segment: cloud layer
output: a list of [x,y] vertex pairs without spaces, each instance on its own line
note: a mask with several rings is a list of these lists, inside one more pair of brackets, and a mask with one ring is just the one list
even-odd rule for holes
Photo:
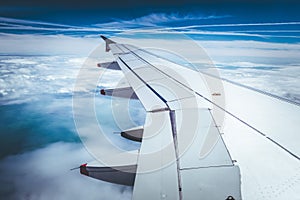
[[1,186],[0,191],[0,199],[4,198],[9,200],[20,199],[41,200],[56,199],[61,200],[72,199],[76,200],[83,199],[97,199],[101,200],[112,199],[131,199],[131,187],[120,186],[92,179],[79,174],[78,170],[71,171],[69,170],[80,165],[84,160],[89,161],[92,159],[81,145],[77,144],[63,143],[56,143],[35,151],[25,153],[21,155],[12,156],[8,157],[0,162],[1,177],[0,182]]

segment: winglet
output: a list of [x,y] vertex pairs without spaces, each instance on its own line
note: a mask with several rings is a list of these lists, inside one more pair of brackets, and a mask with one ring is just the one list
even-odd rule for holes
[[109,45],[110,44],[114,44],[115,42],[102,35],[99,36],[106,42],[106,52],[108,52],[110,50]]

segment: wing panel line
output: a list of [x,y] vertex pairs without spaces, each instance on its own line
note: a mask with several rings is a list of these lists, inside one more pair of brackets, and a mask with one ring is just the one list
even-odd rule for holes
[[[196,91],[192,90],[191,88],[180,82],[164,72],[159,69],[150,63],[146,60],[142,58],[134,52],[132,50],[131,53],[135,54],[137,57],[144,61],[170,78],[193,92],[207,101],[211,103],[217,107],[233,117],[253,130],[263,136],[277,146],[285,151],[291,155],[295,158],[299,160],[300,160],[300,157],[295,154],[284,147],[270,138],[266,136],[266,134],[256,128],[243,120],[236,116],[232,113],[228,111],[224,108],[220,106],[211,100],[202,95]],[[271,96],[275,98],[277,97],[276,95],[272,95],[268,93],[264,93],[263,91],[263,94]],[[277,98],[283,100],[285,100],[282,98]],[[126,46],[125,48],[126,48],[129,50]]]
[[[179,195],[179,199],[182,200],[183,196],[182,195],[182,184],[180,172],[179,159],[178,144],[177,137],[176,124],[175,115],[175,111],[170,110],[166,100],[158,93],[137,74],[122,60],[123,59],[119,57],[120,61],[130,70],[144,83],[147,87],[163,101],[169,109],[170,123],[171,123],[172,131],[173,142],[175,150],[176,160],[177,171],[178,183],[179,188],[178,189]],[[161,110],[164,111],[166,110]]]
[[182,200],[183,197],[182,192],[182,183],[180,169],[179,155],[178,144],[177,132],[176,123],[175,111],[174,110],[170,110],[169,112],[171,124],[173,139],[174,146],[175,150],[177,171],[178,180],[179,192],[179,196],[180,200]]
[[119,57],[120,60],[130,71],[144,83],[152,92],[156,95],[165,103],[168,108],[170,107],[166,104],[167,101],[158,93],[148,84],[134,71],[132,70],[130,66],[128,66],[126,62],[124,62],[122,58]]
[[198,92],[194,92],[198,95],[211,103],[216,106],[223,111],[236,119],[247,126],[252,129],[256,132],[263,136],[263,137],[267,139],[277,146],[285,151],[297,159],[300,160],[300,157],[290,151],[284,147],[267,136],[261,131],[256,128],[243,120],[236,116],[232,113],[228,111],[222,107],[205,97],[199,93]]
[[[212,74],[206,72],[200,71],[198,72],[218,79],[223,80],[232,84],[248,89],[252,90],[257,92],[271,97],[274,98],[281,100],[285,102],[299,106],[300,106],[300,103],[293,101],[283,97],[281,97],[277,95],[261,90],[239,83],[229,80],[225,78],[218,77]],[[156,57],[166,60],[175,64],[178,64],[171,60],[155,54],[150,52],[143,49],[139,49],[139,50],[149,54]]]

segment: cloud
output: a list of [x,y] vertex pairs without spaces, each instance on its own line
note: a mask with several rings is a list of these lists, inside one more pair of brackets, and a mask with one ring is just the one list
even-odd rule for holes
[[263,32],[272,33],[299,33],[300,31],[300,30],[243,30],[243,32],[250,32],[265,33]]
[[43,22],[31,20],[26,20],[10,18],[0,17],[0,25],[2,30],[9,30],[24,31],[28,30],[35,31],[44,31],[48,32],[52,31],[67,32],[99,32],[103,31],[110,32],[118,32],[127,30],[131,28],[155,27],[163,24],[176,22],[198,20],[211,19],[229,17],[227,16],[220,16],[210,15],[206,16],[202,15],[194,15],[190,14],[186,15],[180,15],[176,13],[167,14],[165,13],[153,13],[151,14],[129,20],[115,19],[114,18],[112,22],[96,24],[89,26],[73,26],[65,24],[59,24],[55,23]]
[[84,34],[87,32],[97,33],[102,32],[119,32],[123,30],[121,29],[116,29],[116,27],[110,28],[104,28],[106,27],[101,28],[89,26],[74,26],[66,24],[61,24],[45,22],[31,20],[27,20],[10,18],[0,17],[0,30],[5,31],[3,32],[10,31],[14,31],[18,33],[22,33],[25,31],[33,31],[38,32],[41,34],[48,34],[53,35],[53,34],[54,30],[56,32],[54,35],[59,34],[67,34],[65,33],[76,35],[78,36],[78,32]]
[[299,78],[300,74],[299,66],[293,66],[295,65],[287,66],[274,66],[255,63],[252,64],[247,62],[248,63],[236,63],[233,65],[223,63],[219,71],[222,77],[228,80],[254,88],[289,100],[293,102],[300,103],[300,88],[296,86],[300,84]]
[[230,17],[227,15],[219,16],[213,15],[209,15],[207,16],[203,15],[189,14],[185,15],[181,15],[177,13],[165,14],[167,13],[151,13],[151,14],[137,18],[129,20],[114,19],[114,21],[112,22],[107,23],[95,24],[95,26],[104,28],[107,27],[126,27],[128,28],[145,26],[148,27],[154,27],[163,25],[167,23],[174,22],[191,21],[195,20],[199,20],[212,19]]
[[[99,62],[111,61],[109,56],[104,58],[106,54],[104,51],[104,46],[100,46],[97,51],[97,58],[94,59],[83,56],[69,55],[61,55],[59,56],[49,55],[27,56],[29,55],[9,56],[0,56],[0,64],[1,68],[0,79],[0,104],[9,104],[29,102],[33,100],[42,99],[48,96],[48,98],[72,97],[75,83],[77,79],[77,75],[84,63],[92,73],[100,77],[102,71],[95,65]],[[119,72],[108,70],[106,70],[102,79],[107,87],[111,87],[118,82],[118,80],[124,75]],[[84,88],[77,88],[77,92],[81,92],[94,93],[97,86],[97,82],[93,84],[94,90],[88,91]]]
[[199,28],[216,27],[234,27],[241,26],[239,27],[246,26],[273,26],[290,25],[299,25],[300,23],[300,22],[274,22],[270,23],[237,23],[219,24],[212,24],[198,25],[184,26],[180,27],[176,27],[176,29]]
[[18,19],[12,18],[0,17],[0,22],[5,22],[7,24],[12,24],[16,25],[20,24],[25,25],[23,24],[40,25],[49,26],[60,27],[75,28],[75,26],[73,26],[62,24],[53,23],[45,22],[30,20]]
[[159,25],[164,23],[173,22],[187,21],[196,20],[214,19],[221,18],[229,17],[224,15],[223,16],[207,15],[209,16],[199,15],[188,14],[186,15],[181,15],[177,13],[165,14],[167,13],[153,13],[145,16],[144,16],[128,21],[122,21],[126,23],[126,22],[139,24],[146,25]]
[[[221,41],[244,40],[253,41],[257,40],[258,41],[264,41],[271,42],[267,39],[274,39],[278,38],[283,39],[293,39],[295,44],[300,36],[296,34],[298,31],[273,31],[268,32],[260,31],[249,31],[239,30],[235,31],[225,30],[211,30],[211,31],[203,29],[190,28],[184,29],[180,29],[180,27],[152,27],[154,28],[142,29],[137,28],[127,32],[121,33],[119,34],[127,34],[140,33],[144,32],[145,34],[150,31],[155,32],[158,34],[184,34],[196,40],[200,40]],[[288,33],[295,33],[295,35],[287,34]],[[269,34],[271,33],[278,33],[276,34]],[[213,40],[213,36],[215,36]]]
[[[283,27],[286,29],[288,29],[300,24],[300,22],[273,22],[271,23],[239,23],[217,24],[204,24],[194,23],[194,25],[183,26],[179,25],[180,26],[175,25],[170,27],[158,27],[155,29],[162,32],[173,31],[178,31],[182,33],[188,34],[199,35],[211,35],[234,36],[254,37],[267,38],[299,38],[299,35],[297,34],[298,30],[261,30],[261,27],[273,27],[273,26],[278,28]],[[245,27],[260,27],[260,30],[254,30],[250,31],[245,29]],[[287,34],[289,35],[283,35],[283,33],[295,33],[295,35]],[[276,34],[269,34],[271,33],[278,33]]]
[[[51,55],[49,56],[25,56],[1,57],[0,64],[2,65],[0,79],[2,102],[5,100],[33,98],[42,94],[72,95],[72,88],[78,71],[86,57],[90,54],[91,50],[95,48],[99,45],[99,51],[94,56],[96,59],[89,64],[96,73],[99,69],[93,66],[98,62],[105,62],[109,53],[104,54],[104,48],[103,43],[100,39],[92,38],[82,38],[59,35],[26,35],[2,34],[0,40],[3,47],[1,54],[8,54],[32,55],[41,54]],[[203,47],[210,57],[217,65],[228,67],[232,66],[236,68],[245,67],[251,68],[260,67],[287,67],[298,66],[300,62],[299,54],[300,50],[300,44],[276,43],[244,40],[226,41],[195,40],[199,45]],[[160,39],[146,39],[140,38],[135,40],[145,44],[145,46],[151,47],[154,43],[161,44],[164,42],[162,48],[168,49],[171,41],[169,43]],[[120,77],[119,73],[115,72],[107,72],[108,76],[103,77],[104,83],[108,80],[116,80],[116,77]],[[75,54],[71,56],[54,56],[60,54]],[[108,88],[112,83],[102,85]],[[183,49],[187,54],[189,49]],[[181,41],[183,45],[185,41]]]
[[[179,32],[174,31],[162,30],[157,30],[161,33],[166,33],[170,34],[171,33],[178,34],[178,33],[190,35],[214,35],[219,36],[217,35],[226,36],[240,36],[255,37],[259,37],[263,38],[270,37],[272,36],[270,35],[255,34],[249,33],[238,32],[226,31],[209,31],[193,30],[177,31]],[[284,37],[282,36],[277,36],[280,37]],[[291,35],[290,37],[292,37]]]
[[[276,31],[277,34],[269,34],[274,32],[267,30],[263,32],[259,29],[258,32],[252,31],[251,33],[243,28],[248,26],[252,27],[271,26],[282,27],[286,28],[300,24],[300,22],[283,22],[261,23],[244,23],[212,24],[201,24],[202,20],[224,18],[231,16],[225,15],[209,15],[191,14],[181,15],[177,13],[151,13],[151,14],[137,18],[125,20],[123,19],[112,19],[112,21],[106,23],[92,24],[88,26],[73,26],[65,24],[60,24],[36,21],[0,17],[0,29],[5,32],[10,32],[23,33],[27,31],[34,31],[40,34],[53,34],[54,31],[57,34],[65,34],[77,36],[87,35],[90,37],[95,37],[95,33],[104,32],[108,34],[113,35],[134,29],[150,28],[163,32],[181,31],[179,32],[190,35],[209,36],[213,35],[220,36],[244,37],[245,38],[249,37],[269,38],[295,39],[299,38],[295,31],[291,30],[283,31]],[[229,30],[220,30],[217,28],[226,28]],[[187,25],[182,26],[183,22],[186,24],[193,24],[186,26]],[[213,30],[206,30],[206,28],[213,28]],[[231,27],[233,27],[234,31],[230,31]],[[236,29],[240,27],[244,27],[239,30]],[[290,34],[295,33],[295,35]]]
[[270,64],[287,64],[300,63],[299,53],[300,51],[300,44],[279,43],[273,42],[266,42],[241,40],[223,41],[212,41],[205,40],[197,42],[201,45],[215,61],[230,62],[234,60],[236,61],[253,62],[257,62],[263,64],[265,63]]
[[0,103],[10,103],[21,100],[25,102],[33,98],[38,99],[46,95],[53,95],[55,96],[65,94],[72,95],[72,89],[74,80],[77,72],[80,66],[80,62],[74,62],[74,57],[70,56],[59,57],[57,56],[1,56],[0,59],[1,70],[0,79],[0,87],[1,85],[0,94],[1,96]]
[[73,54],[84,56],[89,54],[91,50],[97,47],[102,41],[97,38],[90,38],[74,37],[63,35],[45,35],[25,34],[19,35],[21,34],[5,34],[1,33],[0,38],[1,47],[0,54],[8,55],[6,54],[15,55],[52,55]]
[[97,199],[101,200],[110,199],[131,199],[131,195],[132,191],[131,187],[116,185],[92,179],[79,174],[79,169],[70,171],[70,169],[80,165],[84,162],[91,161],[92,158],[88,155],[85,149],[80,144],[62,143],[55,143],[44,148],[18,155],[8,157],[0,161],[0,165],[1,177],[0,182],[1,186],[0,191],[0,199],[4,198],[9,200],[18,199],[44,200],[51,199],[65,200],[66,199]]
[[87,32],[99,32],[113,32],[111,33],[117,32],[126,31],[126,29],[105,28],[101,28],[85,27],[66,28],[56,27],[37,27],[25,25],[15,25],[9,24],[0,28],[5,31],[7,30],[22,31],[40,31],[45,33],[43,34],[52,34],[53,32],[54,31],[64,33],[72,33],[75,35],[79,35],[74,33],[81,32],[81,34],[85,34]]

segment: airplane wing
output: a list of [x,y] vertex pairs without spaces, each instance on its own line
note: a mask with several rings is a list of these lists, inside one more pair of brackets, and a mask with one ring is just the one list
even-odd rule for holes
[[[82,173],[99,179],[133,186],[133,199],[192,199],[196,197],[207,199],[241,199],[241,187],[239,167],[234,164],[224,143],[211,111],[213,106],[202,95],[210,98],[205,84],[198,73],[162,59],[134,46],[116,43],[102,36],[106,43],[106,50],[112,52],[120,68],[123,72],[129,84],[147,112],[144,128],[123,131],[129,140],[132,135],[140,135],[136,141],[141,140],[141,145],[136,164],[111,168],[96,167],[92,165],[84,165],[80,167]],[[123,173],[122,167],[130,170]],[[118,175],[120,180],[115,180]],[[186,79],[187,75],[191,78]]]
[[[220,91],[216,91],[212,94],[204,81],[215,77],[200,73],[164,59],[157,55],[131,45],[117,43],[105,37],[101,36],[106,41],[106,51],[111,51],[117,60],[113,68],[122,70],[130,87],[126,88],[100,92],[104,95],[111,95],[115,92],[120,97],[139,99],[146,111],[146,118],[144,126],[125,130],[120,134],[125,138],[141,142],[141,146],[134,162],[124,166],[109,166],[101,167],[96,164],[85,164],[80,167],[81,173],[98,179],[120,184],[133,185],[133,199],[170,199],[174,200],[191,199],[229,200],[233,199],[237,200],[242,199],[240,166],[232,158],[229,150],[233,150],[235,155],[237,150],[230,146],[235,142],[229,137],[236,134],[229,134],[223,137],[220,131],[221,121],[217,118],[218,112],[223,112],[224,116],[230,117],[252,130],[257,131],[256,127],[261,125],[259,120],[251,119],[248,125],[247,116],[240,116],[239,110],[229,109],[218,103],[220,96],[225,95]],[[279,137],[284,140],[277,132],[268,136],[263,133],[266,139],[275,146],[291,156],[293,160],[298,161],[297,148],[294,144],[287,148],[274,141]],[[232,132],[237,133],[233,130],[227,131]]]

